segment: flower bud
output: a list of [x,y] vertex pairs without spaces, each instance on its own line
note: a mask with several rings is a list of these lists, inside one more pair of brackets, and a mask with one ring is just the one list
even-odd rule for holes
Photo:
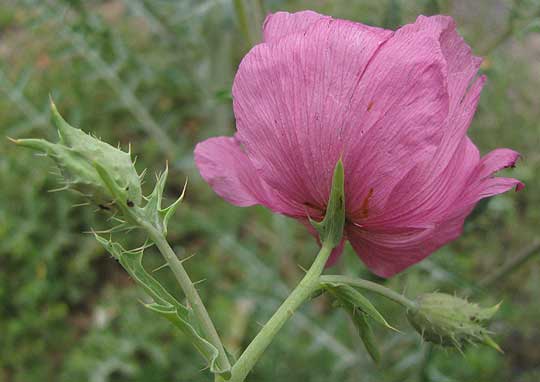
[[423,337],[427,341],[446,346],[454,346],[459,349],[466,343],[483,343],[501,351],[497,344],[489,337],[490,331],[483,326],[498,310],[499,304],[489,308],[482,308],[475,304],[451,295],[440,293],[428,293],[419,296],[416,301],[418,305],[417,309],[408,311],[407,316],[410,323]]
[[[140,180],[129,154],[118,149],[69,125],[61,116],[51,99],[51,109],[54,124],[58,131],[60,138],[58,143],[52,143],[42,139],[23,139],[13,140],[16,144],[43,152],[54,160],[60,170],[65,186],[80,192],[105,208],[113,202],[121,202],[131,206],[138,206],[142,200],[142,194]],[[117,200],[111,193],[110,185],[105,184],[96,167],[98,166],[105,170],[112,180],[115,194],[121,196],[122,200]]]

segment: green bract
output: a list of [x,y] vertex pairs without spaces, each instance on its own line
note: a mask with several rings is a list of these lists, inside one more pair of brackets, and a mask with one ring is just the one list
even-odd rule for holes
[[499,305],[488,308],[482,308],[475,304],[451,295],[440,293],[428,293],[418,297],[416,301],[419,307],[415,310],[409,310],[407,314],[409,320],[412,325],[423,337],[427,341],[446,346],[454,346],[459,349],[465,343],[484,343],[500,351],[498,345],[491,339],[489,330],[483,326],[497,312]]
[[324,219],[320,222],[316,222],[310,218],[310,222],[319,234],[321,242],[333,248],[337,246],[342,240],[345,221],[345,206],[344,183],[344,170],[342,160],[340,159],[335,166],[332,181],[332,187]]
[[[130,154],[114,147],[70,125],[61,117],[51,99],[51,108],[53,122],[58,131],[60,139],[57,143],[52,143],[42,139],[23,139],[13,140],[16,144],[36,150],[44,153],[55,161],[61,172],[66,188],[71,188],[81,192],[100,205],[107,206],[113,201],[125,203],[130,206],[139,206],[142,201],[142,194],[139,176],[136,171],[133,163]],[[115,200],[109,189],[100,176],[96,169],[96,165],[104,169],[114,181],[121,200]]]
[[164,286],[147,272],[142,264],[144,246],[138,250],[126,250],[119,244],[96,235],[96,238],[113,257],[118,260],[123,267],[144,291],[152,298],[153,302],[143,305],[147,308],[170,321],[175,327],[181,331],[184,335],[207,361],[212,373],[219,374],[226,380],[230,378],[230,371],[228,365],[221,365],[219,359],[219,350],[213,345],[201,334],[196,321],[193,316],[191,307],[182,304],[167,291]]
[[398,331],[389,324],[383,316],[370,301],[369,299],[349,285],[337,282],[335,283],[325,283],[321,285],[335,300],[336,305],[342,307],[350,316],[354,325],[355,325],[366,349],[374,362],[378,363],[380,360],[380,352],[376,343],[375,338],[368,319],[370,319],[390,329]]

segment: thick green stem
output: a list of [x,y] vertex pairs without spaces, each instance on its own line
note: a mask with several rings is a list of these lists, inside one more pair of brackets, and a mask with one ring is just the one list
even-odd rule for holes
[[233,367],[230,382],[243,382],[263,353],[270,344],[275,336],[285,323],[293,314],[301,304],[313,294],[320,286],[319,279],[332,249],[330,245],[323,245],[311,267],[297,286],[261,330],[245,350]]
[[229,368],[230,364],[221,340],[209,315],[194,285],[182,264],[168,243],[163,234],[147,223],[142,226],[147,232],[151,240],[154,242],[170,268],[174,274],[176,279],[180,285],[191,307],[199,325],[207,340],[218,349],[219,355],[218,361],[222,368]]
[[346,276],[339,276],[330,275],[326,276],[320,276],[320,284],[326,284],[341,283],[350,285],[350,286],[366,290],[376,293],[393,301],[411,310],[417,310],[417,305],[415,302],[396,292],[379,284],[365,280]]

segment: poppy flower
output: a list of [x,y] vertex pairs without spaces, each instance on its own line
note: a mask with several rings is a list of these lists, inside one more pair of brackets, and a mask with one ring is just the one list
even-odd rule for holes
[[344,239],[328,261],[330,266],[340,256],[345,240],[349,241],[357,254],[370,270],[383,277],[389,277],[418,262],[461,234],[464,220],[480,199],[525,186],[516,179],[493,176],[497,171],[514,165],[519,156],[517,152],[506,148],[497,149],[482,157],[467,135],[486,77],[477,75],[481,61],[457,33],[454,21],[446,16],[420,17],[413,23],[392,31],[329,17],[310,11],[292,13],[279,12],[268,16],[263,27],[263,41],[252,48],[242,61],[235,78],[232,91],[237,130],[235,136],[211,138],[198,144],[195,150],[195,162],[202,176],[219,196],[237,206],[263,205],[273,211],[299,220],[316,236],[307,219],[323,219],[330,190],[334,165],[342,157],[345,174],[345,196],[346,218]]

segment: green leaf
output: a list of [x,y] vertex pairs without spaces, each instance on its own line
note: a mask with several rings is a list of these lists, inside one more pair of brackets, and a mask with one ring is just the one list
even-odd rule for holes
[[340,159],[335,166],[332,181],[332,186],[328,202],[324,219],[320,222],[317,222],[309,218],[310,222],[314,228],[318,231],[321,242],[334,248],[341,242],[343,236],[343,232],[345,221],[345,206],[344,183],[344,170],[342,160]]
[[375,363],[379,363],[380,359],[380,353],[371,327],[368,321],[368,317],[390,329],[398,331],[390,325],[367,298],[347,284],[335,283],[323,284],[323,288],[329,292],[336,300],[339,306],[343,308],[348,313],[357,329],[366,349]]
[[95,235],[97,240],[101,243],[112,256],[117,259],[124,268],[137,283],[152,298],[154,302],[149,304],[145,304],[145,307],[167,319],[187,337],[193,345],[203,356],[208,362],[211,372],[219,375],[226,380],[230,378],[231,374],[229,368],[223,368],[218,362],[218,349],[200,335],[197,330],[195,324],[191,319],[191,309],[178,302],[160,283],[145,270],[142,264],[143,250],[133,251],[126,250],[119,244],[105,239],[99,235]]
[[367,319],[367,315],[363,312],[358,309],[353,309],[348,312],[352,320],[359,332],[361,338],[367,351],[373,360],[377,365],[380,361],[381,356],[377,345],[375,339],[373,332],[369,323]]
[[396,328],[392,327],[370,301],[359,292],[350,286],[345,284],[337,283],[333,283],[331,284],[325,284],[324,288],[330,292],[340,303],[347,307],[352,307],[360,310],[377,322],[386,327],[392,330],[399,332]]

